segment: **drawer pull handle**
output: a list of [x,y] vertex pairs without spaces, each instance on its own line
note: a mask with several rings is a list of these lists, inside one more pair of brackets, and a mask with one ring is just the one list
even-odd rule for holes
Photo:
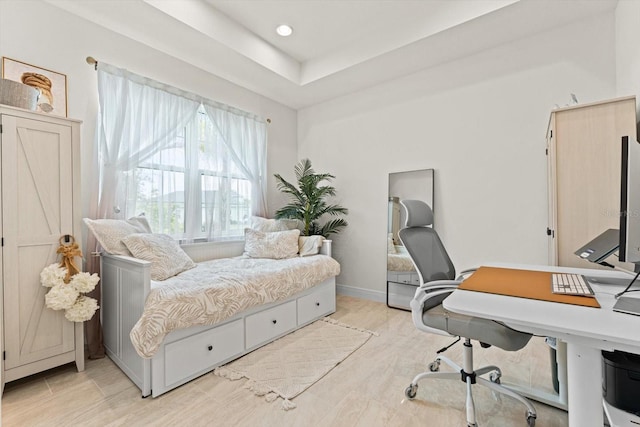
[[315,304],[318,308],[320,306],[320,302],[316,302]]
[[271,321],[273,322],[272,323],[275,325],[277,322],[277,320],[275,319]]
[[207,347],[209,351],[212,351],[213,350],[213,346],[211,345],[210,345]]

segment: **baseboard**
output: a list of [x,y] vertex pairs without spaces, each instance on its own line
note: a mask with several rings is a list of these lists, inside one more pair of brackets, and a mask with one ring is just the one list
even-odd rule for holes
[[370,300],[378,302],[386,303],[386,293],[382,291],[378,291],[367,289],[344,285],[338,284],[337,283],[336,288],[337,294]]

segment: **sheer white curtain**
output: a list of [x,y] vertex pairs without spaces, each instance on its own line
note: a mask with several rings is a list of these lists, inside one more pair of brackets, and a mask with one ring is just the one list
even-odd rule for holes
[[154,231],[166,233],[185,240],[241,237],[251,215],[265,216],[266,212],[266,124],[261,118],[229,106],[163,84],[101,62],[98,67],[98,84],[100,112],[96,134],[98,153],[90,213],[93,218],[127,218],[145,211]]
[[266,200],[266,154],[267,140],[265,123],[259,118],[216,103],[204,103],[207,114],[218,133],[221,140],[225,145],[234,164],[251,183],[251,189],[252,211],[254,215],[265,216],[267,211]]
[[100,63],[98,70],[98,86],[100,109],[100,120],[98,124],[99,174],[99,196],[97,218],[121,218],[134,215],[135,206],[129,206],[129,202],[136,199],[137,187],[135,170],[139,164],[150,159],[155,155],[175,145],[178,131],[192,121],[197,112],[200,102],[169,92],[171,88],[163,87],[158,83],[116,67]]

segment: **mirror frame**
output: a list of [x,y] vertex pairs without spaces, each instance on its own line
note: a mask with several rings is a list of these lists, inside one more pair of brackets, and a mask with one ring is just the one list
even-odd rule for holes
[[[398,202],[404,199],[416,199],[425,201],[434,211],[435,169],[422,169],[417,170],[389,173],[388,184],[387,240],[387,306],[406,310],[410,310],[409,303],[415,293],[415,289],[419,284],[419,277],[406,253],[402,249],[402,245],[396,233],[405,225],[405,215]],[[400,267],[410,266],[409,270],[389,270],[389,264],[394,264]],[[390,233],[393,237],[391,242],[389,238]]]

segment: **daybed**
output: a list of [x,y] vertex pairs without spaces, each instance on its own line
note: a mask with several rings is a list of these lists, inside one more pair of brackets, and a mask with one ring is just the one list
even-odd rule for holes
[[331,257],[331,241],[325,240],[319,254],[305,257],[297,256],[284,259],[258,259],[241,255],[245,247],[243,242],[185,244],[181,249],[198,265],[163,281],[152,280],[152,262],[121,255],[101,253],[102,308],[101,313],[106,353],[141,390],[143,396],[158,396],[276,339],[335,311],[335,277],[339,272],[339,265]]

